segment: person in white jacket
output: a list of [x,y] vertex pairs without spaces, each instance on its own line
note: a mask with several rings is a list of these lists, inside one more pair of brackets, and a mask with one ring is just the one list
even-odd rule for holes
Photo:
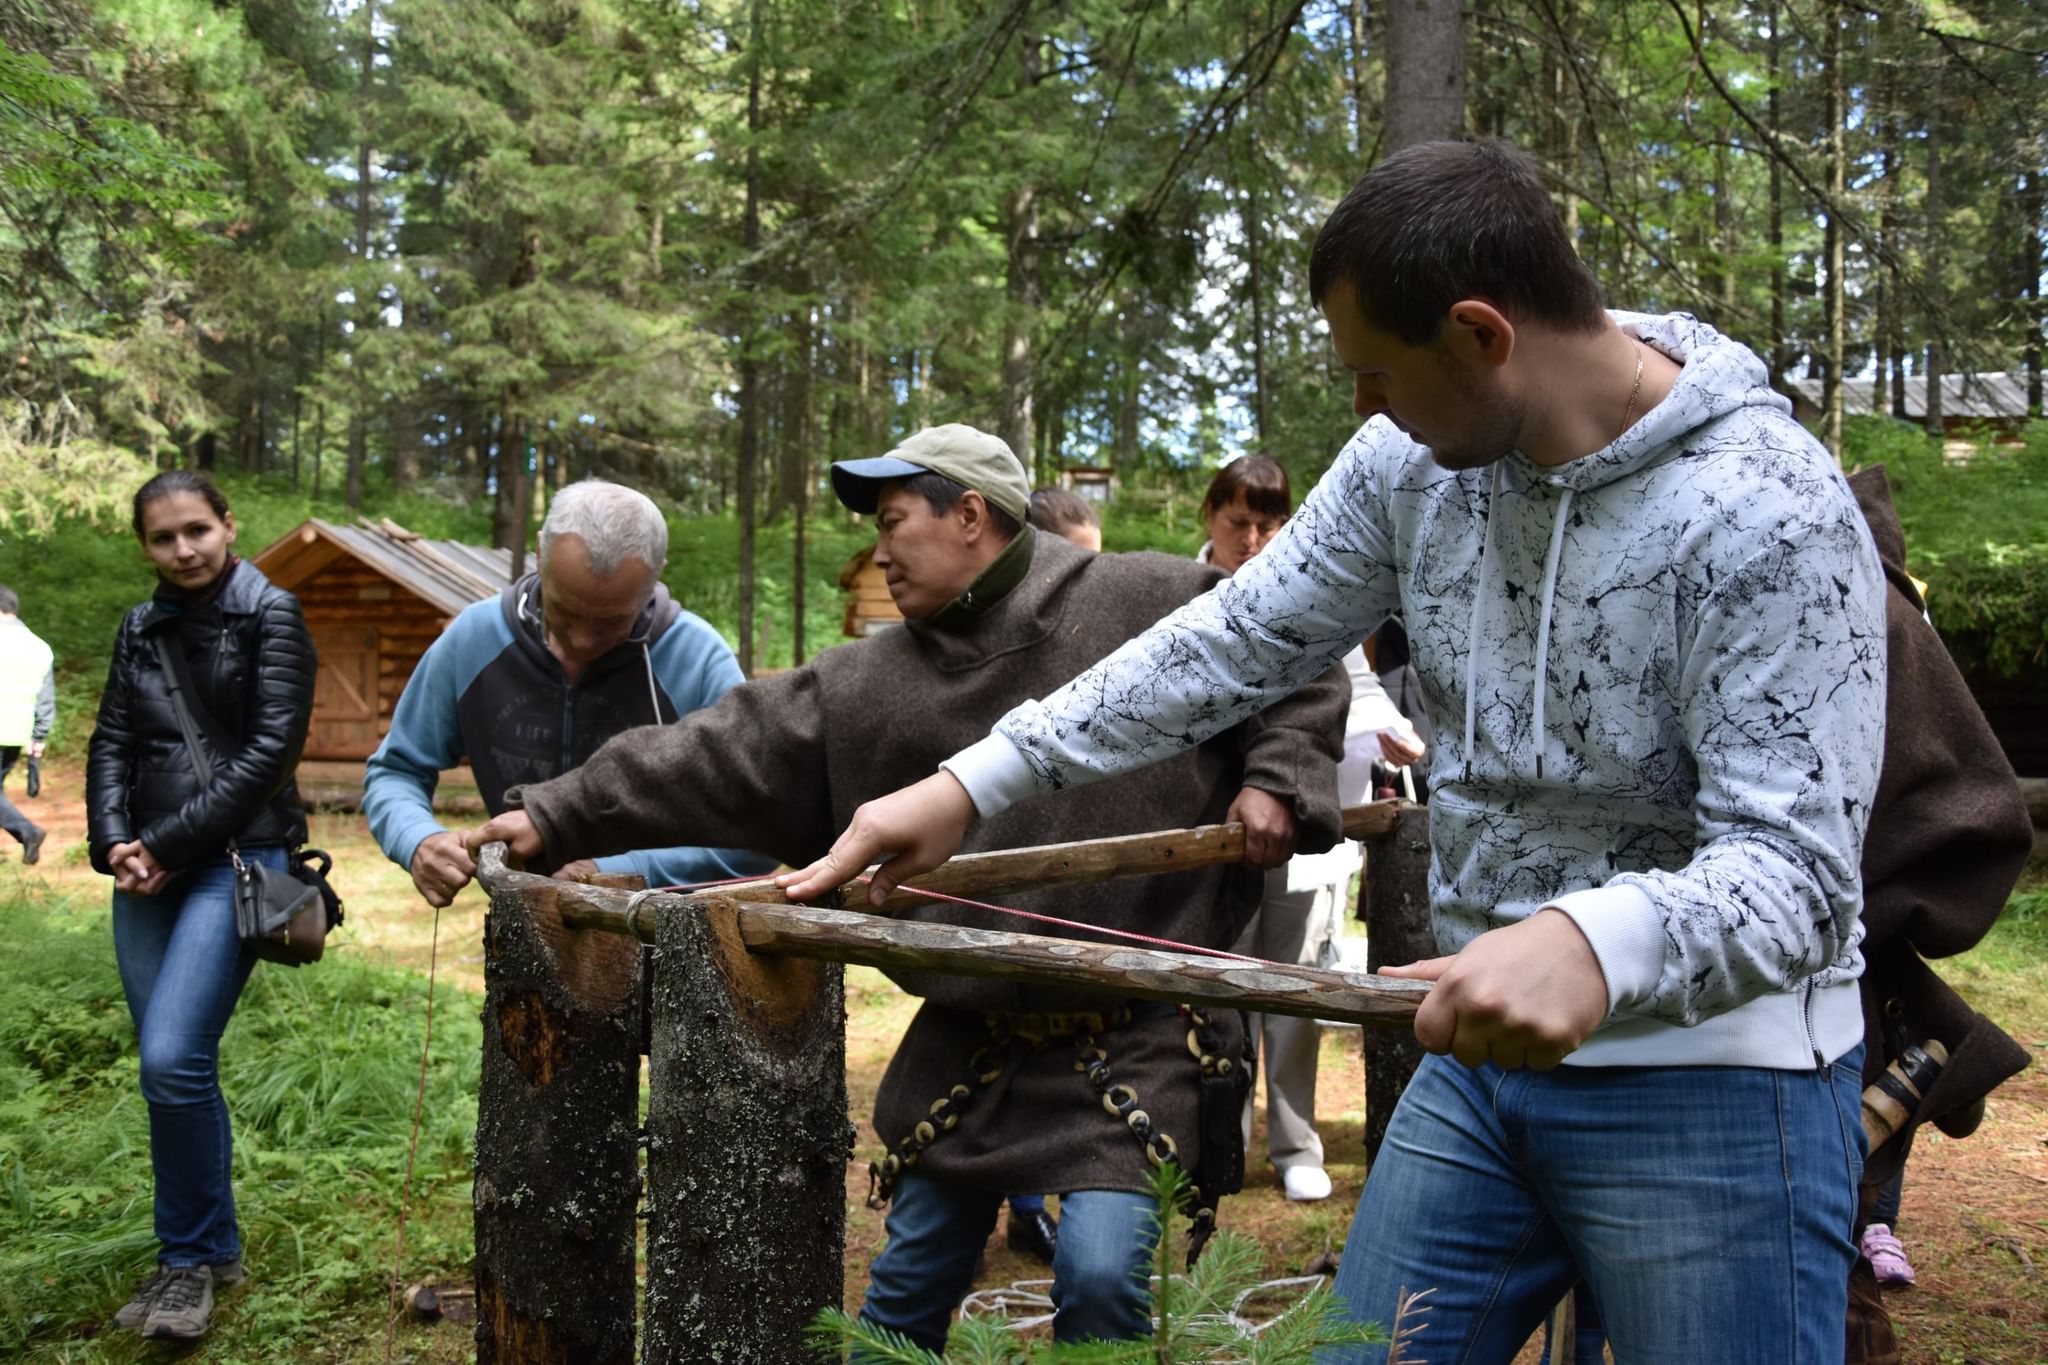
[[[1316,1020],[1282,1015],[1251,1015],[1266,1086],[1268,1152],[1289,1201],[1317,1201],[1333,1193],[1314,1114],[1321,1027]],[[1325,853],[1298,855],[1266,874],[1260,911],[1234,949],[1266,960],[1313,966],[1332,966],[1352,876],[1362,865],[1362,849],[1346,839]],[[1250,453],[1225,464],[1212,479],[1201,506],[1207,537],[1196,558],[1233,574],[1265,547],[1292,514],[1291,487],[1285,470],[1269,457]],[[1423,743],[1390,699],[1359,646],[1342,657],[1352,687],[1343,759],[1339,767],[1339,799],[1345,807],[1370,800],[1372,764],[1378,760],[1402,767],[1423,758]],[[1246,1151],[1251,1149],[1252,1107],[1248,1097],[1244,1120]]]
[[1428,1056],[1399,1104],[1358,1209],[1336,1287],[1352,1317],[1386,1323],[1419,1290],[1430,1358],[1506,1361],[1573,1282],[1592,1285],[1618,1360],[1839,1362],[1860,1140],[1861,850],[1884,744],[1884,585],[1874,545],[1834,460],[1793,418],[1754,353],[1690,317],[1606,312],[1529,158],[1499,141],[1425,143],[1393,155],[1355,185],[1318,234],[1308,280],[1366,422],[1276,541],[1245,568],[1045,699],[1019,707],[930,778],[862,808],[828,857],[782,879],[793,896],[815,895],[885,853],[874,896],[944,859],[977,813],[1150,762],[1286,694],[1399,609],[1439,744],[1431,767],[1432,921],[1442,956],[1400,970],[1435,982],[1414,1023]]

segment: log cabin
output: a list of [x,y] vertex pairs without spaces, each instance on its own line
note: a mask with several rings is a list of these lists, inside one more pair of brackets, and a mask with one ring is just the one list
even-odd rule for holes
[[388,729],[397,700],[426,650],[461,609],[498,593],[511,577],[511,551],[424,538],[390,521],[359,520],[353,527],[311,518],[257,554],[253,561],[274,584],[298,596],[318,653],[314,707],[305,752],[306,760],[366,760]]

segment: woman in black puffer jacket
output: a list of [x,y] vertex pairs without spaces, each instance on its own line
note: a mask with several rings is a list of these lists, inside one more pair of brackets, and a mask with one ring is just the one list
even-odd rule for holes
[[[232,1135],[218,1080],[218,1044],[255,961],[236,932],[230,842],[243,859],[282,869],[307,832],[293,776],[307,733],[314,687],[315,652],[297,601],[231,552],[236,530],[226,500],[204,475],[178,469],[152,478],[134,497],[134,527],[160,578],[153,599],[129,611],[121,626],[88,758],[88,804],[91,864],[114,878],[114,938],[123,985],[140,1041],[142,1087],[149,1111],[159,1265],[114,1322],[153,1338],[190,1340],[210,1326],[214,1289],[242,1279],[241,1247],[230,1180]],[[185,663],[194,718],[212,753],[212,778],[201,776],[190,758],[155,642],[161,636]]]

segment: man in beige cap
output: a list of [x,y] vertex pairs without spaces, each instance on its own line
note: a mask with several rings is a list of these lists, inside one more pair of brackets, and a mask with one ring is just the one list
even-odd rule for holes
[[[884,456],[833,465],[833,487],[846,506],[876,518],[876,553],[906,626],[827,651],[803,667],[746,685],[673,725],[623,733],[571,774],[520,790],[520,805],[467,836],[472,849],[501,838],[518,854],[557,863],[690,837],[806,864],[824,852],[860,803],[923,776],[1018,702],[1046,693],[1220,579],[1216,569],[1160,554],[1097,555],[1024,526],[1029,489],[1022,466],[1002,440],[965,425],[922,430]],[[1151,1332],[1145,1277],[1159,1235],[1149,1190],[1152,1161],[1176,1158],[1200,1189],[1193,1208],[1198,1239],[1213,1226],[1216,1199],[1241,1184],[1242,1031],[1236,1013],[907,971],[896,981],[925,999],[882,1080],[874,1125],[887,1150],[873,1170],[872,1206],[890,1205],[887,1246],[874,1263],[862,1318],[938,1352],[1007,1190],[1059,1192],[1062,1217],[1054,1258],[1055,1339],[1137,1339]],[[1337,831],[1336,770],[1349,691],[1340,668],[1260,716],[1131,779],[1091,786],[1058,803],[1027,803],[975,829],[973,847],[991,850],[1241,819],[1251,864],[1010,897],[1015,907],[1111,929],[1224,949],[1258,905],[1262,868],[1333,844]],[[937,904],[908,916],[1013,932],[1036,932],[1034,922],[993,911]]]

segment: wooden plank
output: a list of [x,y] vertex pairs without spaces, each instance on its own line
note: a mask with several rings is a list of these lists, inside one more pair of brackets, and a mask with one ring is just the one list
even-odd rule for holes
[[563,925],[657,942],[663,917],[708,913],[737,916],[740,938],[752,952],[1012,980],[1028,984],[1087,987],[1122,996],[1207,1003],[1389,1028],[1407,1028],[1428,985],[1356,972],[1231,959],[1043,936],[899,921],[852,911],[738,902],[719,896],[665,893],[641,897],[507,871],[501,844],[485,847],[478,878],[496,896],[504,889],[538,884],[553,887],[554,902]]
[[[1238,861],[1243,855],[1243,826],[1224,824],[1027,848],[962,855],[917,877],[914,888],[899,888],[881,907],[882,914],[930,900],[918,892],[935,892],[943,896],[982,897],[1010,891],[1090,884],[1122,877],[1162,874]],[[1344,838],[1369,838],[1395,826],[1399,802],[1377,802],[1346,809],[1341,815]],[[791,903],[770,878],[718,888],[721,897],[771,904]],[[839,888],[836,899],[822,896],[815,904],[866,906],[864,884],[852,881]]]
[[912,968],[1036,985],[1079,986],[1122,997],[1214,1003],[1263,1012],[1358,1023],[1379,1028],[1409,1028],[1429,984],[1287,964],[1245,961],[1144,948],[896,920],[847,911],[746,905],[739,915],[740,933],[751,951],[892,968]]

